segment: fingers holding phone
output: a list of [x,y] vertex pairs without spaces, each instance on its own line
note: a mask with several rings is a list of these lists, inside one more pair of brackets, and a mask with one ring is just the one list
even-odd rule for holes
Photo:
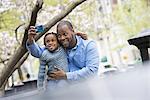
[[39,26],[34,27],[36,26],[30,26],[29,30],[28,31],[28,43],[31,44],[33,43],[33,39],[34,40],[36,35],[38,34],[36,33],[42,33],[44,30],[44,26],[43,25],[39,25]]
[[35,38],[36,34],[36,30],[35,26],[30,26],[29,30],[28,31],[28,43],[31,44]]

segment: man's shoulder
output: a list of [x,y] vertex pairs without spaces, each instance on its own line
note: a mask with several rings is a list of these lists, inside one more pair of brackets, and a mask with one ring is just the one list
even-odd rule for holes
[[86,46],[85,47],[89,45],[90,44],[96,44],[96,42],[95,41],[91,39],[85,40],[81,38],[80,40],[82,45]]

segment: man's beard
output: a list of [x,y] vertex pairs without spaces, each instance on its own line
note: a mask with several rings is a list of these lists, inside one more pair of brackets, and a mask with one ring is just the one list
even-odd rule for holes
[[64,48],[69,48],[69,42],[67,41],[65,42],[63,42],[62,45]]

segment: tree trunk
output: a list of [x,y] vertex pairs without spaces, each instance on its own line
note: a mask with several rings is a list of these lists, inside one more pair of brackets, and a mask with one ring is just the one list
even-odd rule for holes
[[5,93],[5,85],[3,85],[0,89],[0,97],[3,97]]
[[[37,0],[36,4],[32,11],[30,23],[29,24],[25,31],[21,46],[18,48],[14,54],[10,59],[0,75],[0,85],[1,89],[2,87],[11,74],[15,71],[16,68],[20,67],[23,62],[25,61],[28,56],[27,50],[25,46],[26,45],[28,30],[30,26],[34,26],[36,22],[37,16],[38,11],[42,8],[43,2],[43,0]],[[56,16],[45,25],[46,28],[45,28],[44,32],[38,35],[37,34],[36,40],[37,40],[41,37],[53,26],[59,21],[68,15],[72,10],[85,1],[87,0],[76,0],[70,4],[66,9],[65,7],[65,10]]]
[[4,82],[2,86],[0,88],[0,97],[3,97],[5,94],[5,86],[7,82],[7,79],[6,82]]
[[19,77],[21,82],[23,82],[24,77],[23,79],[23,73],[20,67],[19,66],[18,71]]

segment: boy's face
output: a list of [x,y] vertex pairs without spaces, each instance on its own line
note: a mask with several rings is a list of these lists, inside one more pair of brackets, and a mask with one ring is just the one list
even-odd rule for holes
[[58,49],[59,44],[58,43],[57,38],[54,34],[50,34],[46,36],[45,39],[45,44],[46,48],[50,51],[56,51],[54,50]]

